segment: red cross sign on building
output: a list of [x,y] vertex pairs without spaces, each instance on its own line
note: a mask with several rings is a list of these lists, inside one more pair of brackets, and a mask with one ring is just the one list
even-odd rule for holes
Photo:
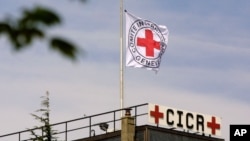
[[209,135],[220,136],[221,134],[221,118],[214,116],[202,114],[200,113],[192,112],[184,110],[172,108],[155,104],[149,104],[148,114],[149,116],[149,122],[157,125],[158,126],[168,126],[172,128],[178,128],[183,129],[187,131],[191,131],[195,133],[197,133]]
[[219,129],[220,129],[220,124],[216,123],[216,119],[213,115],[212,120],[211,122],[207,122],[207,127],[211,128],[213,136],[214,135],[216,134],[216,130]]
[[154,117],[156,125],[157,124],[159,124],[159,119],[163,119],[163,113],[159,111],[159,106],[157,105],[155,105],[155,107],[154,111],[150,111],[150,116]]

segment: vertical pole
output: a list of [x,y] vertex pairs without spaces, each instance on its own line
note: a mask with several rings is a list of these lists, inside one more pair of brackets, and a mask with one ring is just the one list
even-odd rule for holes
[[91,117],[89,117],[89,137],[91,137]]
[[21,141],[21,133],[19,131],[18,136],[19,134],[19,141]]
[[114,112],[114,121],[113,119],[114,124],[113,122],[114,126],[113,124],[114,131],[116,131],[115,124],[116,126],[116,115],[115,117],[116,112]]
[[68,134],[67,122],[65,122],[65,141],[67,141],[67,132]]
[[[123,65],[123,0],[120,0],[120,108],[123,109],[124,107],[124,100],[123,102],[124,96],[124,84],[123,75],[124,77],[123,70],[124,70]],[[121,118],[123,115],[123,110],[121,110]]]

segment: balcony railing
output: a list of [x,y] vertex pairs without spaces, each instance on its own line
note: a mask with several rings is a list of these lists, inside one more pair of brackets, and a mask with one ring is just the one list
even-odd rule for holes
[[[139,120],[138,119],[138,118],[143,117],[144,119],[147,118],[147,107],[148,103],[144,103],[146,104],[142,104],[129,107],[123,109],[119,109],[94,115],[88,116],[66,121],[53,124],[50,125],[52,129],[57,131],[52,135],[58,137],[58,140],[62,140],[66,141],[76,139],[76,135],[79,138],[83,138],[90,137],[94,136],[98,134],[103,134],[109,132],[113,132],[121,129],[121,115],[120,113],[126,109],[131,109],[131,113],[134,118],[135,116],[135,125],[138,125]],[[43,133],[44,126],[42,126],[42,127],[24,130],[22,131],[6,134],[4,135],[0,135],[0,141],[8,141],[6,140],[15,141],[31,141],[33,136],[31,135],[31,131],[33,131],[37,134],[39,134],[42,138],[44,131]],[[108,126],[105,128],[110,128],[105,131],[101,133],[97,133],[98,128],[99,130],[100,131],[104,129],[99,129],[102,125]]]

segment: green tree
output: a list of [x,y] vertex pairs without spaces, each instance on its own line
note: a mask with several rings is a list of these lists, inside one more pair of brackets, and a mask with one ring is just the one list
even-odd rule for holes
[[42,130],[42,134],[38,134],[33,130],[31,130],[31,134],[33,137],[29,140],[36,141],[56,141],[57,139],[58,138],[53,135],[56,134],[56,131],[52,129],[52,127],[50,125],[50,113],[49,92],[46,92],[46,96],[45,96],[40,97],[43,99],[41,103],[41,109],[37,109],[39,110],[35,111],[41,113],[41,115],[34,114],[30,114],[36,119],[34,120],[38,120],[42,125],[43,126],[35,126],[36,129],[40,129]]
[[[8,41],[11,43],[14,50],[18,51],[22,49],[26,48],[32,44],[35,40],[36,39],[43,39],[49,42],[49,47],[53,50],[57,51],[62,55],[69,59],[74,60],[76,60],[78,55],[79,55],[80,51],[78,47],[72,43],[68,41],[63,37],[47,37],[47,33],[46,30],[51,27],[56,25],[61,24],[61,18],[59,14],[48,8],[39,6],[37,6],[30,9],[24,8],[21,17],[17,18],[9,17],[2,21],[0,21],[0,35],[3,35],[8,37]],[[84,2],[88,1],[86,0],[80,0],[78,1]]]

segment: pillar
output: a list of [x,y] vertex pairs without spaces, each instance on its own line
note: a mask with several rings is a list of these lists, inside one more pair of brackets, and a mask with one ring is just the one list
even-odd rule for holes
[[121,137],[121,141],[134,141],[135,133],[135,121],[134,117],[131,117],[130,110],[132,109],[126,109],[125,116],[121,118],[122,122]]

